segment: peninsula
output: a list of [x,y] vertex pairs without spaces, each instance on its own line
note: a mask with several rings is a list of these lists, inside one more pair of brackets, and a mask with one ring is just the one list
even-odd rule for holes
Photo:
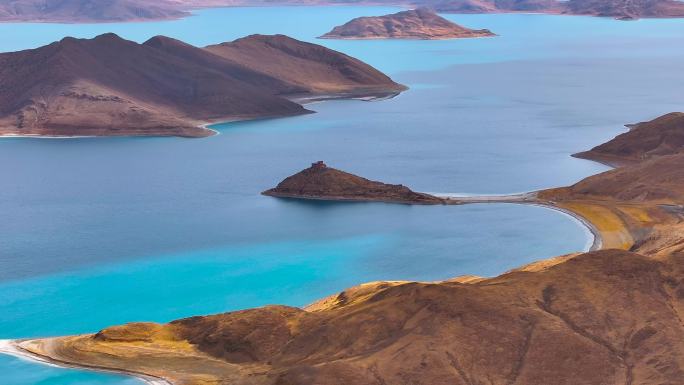
[[298,115],[310,112],[291,98],[381,98],[395,95],[407,89],[372,67],[354,58],[318,45],[302,42],[283,35],[254,35],[202,49],[168,37],[157,36],[141,44],[123,39],[111,32],[92,39],[67,38],[37,49],[0,54],[0,136],[170,136],[199,137],[213,135],[214,131],[203,127],[212,122]]
[[671,155],[681,152],[684,148],[684,113],[674,112],[657,118],[651,121],[628,125],[629,131],[615,138],[588,151],[575,154],[572,156],[601,162],[616,167],[623,165],[637,163],[649,159],[665,155]]
[[678,151],[671,154],[652,154],[646,159],[588,178],[572,186],[536,192],[536,200],[581,214],[595,225],[603,238],[602,250],[561,256],[527,265],[493,278],[463,277],[441,282],[375,282],[352,288],[303,308],[275,306],[179,320],[166,324],[138,323],[108,328],[92,335],[16,341],[11,345],[22,353],[57,363],[160,377],[176,385],[317,384],[524,384],[528,385],[629,384],[678,384],[684,376],[684,267],[684,153]]
[[276,197],[306,199],[350,201],[377,201],[397,203],[426,204],[445,204],[447,200],[427,194],[415,192],[402,185],[393,185],[370,180],[342,171],[328,167],[324,162],[320,161],[311,165],[311,167],[285,179],[274,188],[263,192],[262,194]]
[[362,17],[354,19],[347,23],[337,27],[320,37],[324,39],[418,39],[429,40],[486,37],[496,36],[492,32],[486,29],[476,30],[463,27],[448,20],[425,8],[420,8],[412,10],[404,11],[389,15],[374,17]]

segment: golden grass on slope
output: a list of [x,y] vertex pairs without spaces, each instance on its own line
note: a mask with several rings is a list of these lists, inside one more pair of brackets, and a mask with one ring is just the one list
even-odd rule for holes
[[640,224],[645,226],[649,226],[654,224],[654,220],[651,215],[648,207],[641,205],[621,205],[616,207],[622,212],[627,215],[632,219]]
[[565,262],[568,260],[580,255],[580,253],[572,253],[574,254],[569,254],[551,258],[538,261],[534,262],[512,270],[509,272],[538,272],[546,270],[552,267]]
[[377,281],[362,284],[331,296],[326,297],[311,304],[305,307],[305,311],[313,312],[329,310],[357,303],[362,302],[369,297],[375,294],[380,290],[386,288],[400,285],[408,283],[408,281]]
[[557,203],[559,206],[578,214],[594,225],[601,235],[602,241],[602,248],[606,249],[613,248],[628,250],[633,246],[634,240],[627,225],[616,212],[615,209],[605,205],[581,201],[566,201]]
[[[40,340],[34,340],[23,342],[20,347],[31,353],[46,357],[58,357],[60,364],[76,363],[82,367],[120,371],[134,375],[141,373],[166,379],[177,385],[215,385],[237,377],[243,371],[236,366],[209,356],[199,351],[187,341],[176,337],[172,326],[164,325],[144,324],[148,327],[154,325],[152,334],[138,340],[107,340],[89,335]],[[120,326],[116,333],[124,331],[128,326]],[[134,329],[139,324],[132,324]]]

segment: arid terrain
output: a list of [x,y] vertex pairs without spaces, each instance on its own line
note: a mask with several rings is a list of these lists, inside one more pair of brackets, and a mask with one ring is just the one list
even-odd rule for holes
[[67,38],[43,47],[24,51],[0,54],[0,134],[30,136],[117,136],[126,135],[199,137],[213,135],[213,131],[202,126],[211,122],[304,114],[310,112],[290,98],[295,97],[385,97],[397,94],[406,89],[370,66],[356,59],[318,45],[303,42],[281,35],[254,35],[231,42],[200,49],[169,37],[157,36],[142,44],[122,39],[114,34],[105,34],[92,39]]
[[320,37],[326,39],[419,39],[428,40],[485,37],[496,36],[490,31],[485,29],[475,30],[463,27],[448,20],[425,8],[404,11],[389,15],[374,17],[363,17],[354,19],[343,25],[337,27]]
[[[277,306],[178,320],[165,325],[142,323],[113,327],[91,335],[18,342],[20,348],[61,362],[154,375],[180,385],[229,384],[462,384],[590,385],[599,384],[679,384],[684,375],[684,342],[680,337],[684,330],[684,258],[683,205],[684,178],[679,174],[684,164],[684,154],[651,155],[651,157],[586,179],[572,186],[538,192],[537,201],[571,210],[595,224],[603,240],[603,250],[561,256],[530,264],[494,278],[463,277],[441,282],[378,282],[362,285],[324,299],[303,309]],[[673,128],[668,124],[661,124],[655,135]]]

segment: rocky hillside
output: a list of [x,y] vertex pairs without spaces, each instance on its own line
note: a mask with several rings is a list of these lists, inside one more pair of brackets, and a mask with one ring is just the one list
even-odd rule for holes
[[167,37],[155,37],[142,44],[125,40],[112,33],[90,39],[67,38],[44,47],[0,55],[0,135],[76,136],[83,135],[155,135],[206,136],[214,133],[199,125],[216,121],[292,115],[307,113],[304,107],[288,99],[294,95],[326,95],[334,91],[347,96],[393,95],[405,89],[369,65],[332,50],[282,36],[252,36],[222,45],[225,49],[220,50],[215,46],[202,49]]
[[281,80],[298,88],[305,93],[344,96],[363,96],[374,95],[380,97],[394,95],[406,89],[404,86],[394,83],[388,76],[357,59],[319,45],[299,41],[283,35],[254,35],[234,41],[206,47],[206,50],[216,55]]
[[544,265],[534,265],[494,278],[465,283],[457,281],[437,283],[377,283],[363,290],[350,290],[337,295],[331,307],[320,306],[311,310],[277,306],[181,320],[165,325],[136,324],[104,330],[93,337],[84,336],[25,344],[28,349],[72,362],[140,371],[160,376],[184,385],[215,384],[236,385],[258,384],[269,385],[415,384],[576,385],[613,384],[677,384],[684,375],[684,327],[681,323],[684,255],[674,254],[664,261],[625,251],[609,250],[565,257]]
[[630,130],[605,143],[598,146],[589,151],[574,154],[575,157],[593,160],[616,166],[627,164],[631,164],[663,155],[670,155],[680,153],[684,148],[684,113],[674,112],[657,118],[653,120],[628,126]]

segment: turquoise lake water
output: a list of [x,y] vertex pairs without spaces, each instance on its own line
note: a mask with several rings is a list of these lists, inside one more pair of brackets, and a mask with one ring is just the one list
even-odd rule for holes
[[[317,114],[291,118],[216,125],[221,135],[206,139],[138,138],[52,140],[0,139],[0,173],[5,176],[0,195],[0,339],[93,332],[105,326],[132,321],[160,321],[276,303],[299,306],[358,283],[382,279],[438,280],[465,274],[493,275],[541,258],[580,250],[586,246],[586,231],[569,217],[543,208],[511,205],[479,205],[456,207],[418,207],[372,203],[301,202],[261,197],[259,193],[316,160],[371,178],[410,186],[419,191],[453,193],[511,193],[573,183],[606,167],[569,157],[623,132],[623,125],[682,109],[684,52],[676,48],[684,44],[684,20],[615,21],[607,19],[534,15],[447,15],[450,19],[471,27],[490,28],[499,38],[449,41],[319,41],[314,38],[355,16],[385,14],[395,9],[378,7],[270,8],[207,9],[188,19],[170,22],[82,25],[0,24],[0,51],[32,48],[68,36],[89,37],[112,31],[137,42],[162,33],[200,46],[225,41],[253,33],[283,33],[334,48],[369,62],[412,89],[394,99],[380,102],[336,101],[309,105]],[[51,368],[0,356],[3,385],[130,385],[138,381],[122,377]]]

